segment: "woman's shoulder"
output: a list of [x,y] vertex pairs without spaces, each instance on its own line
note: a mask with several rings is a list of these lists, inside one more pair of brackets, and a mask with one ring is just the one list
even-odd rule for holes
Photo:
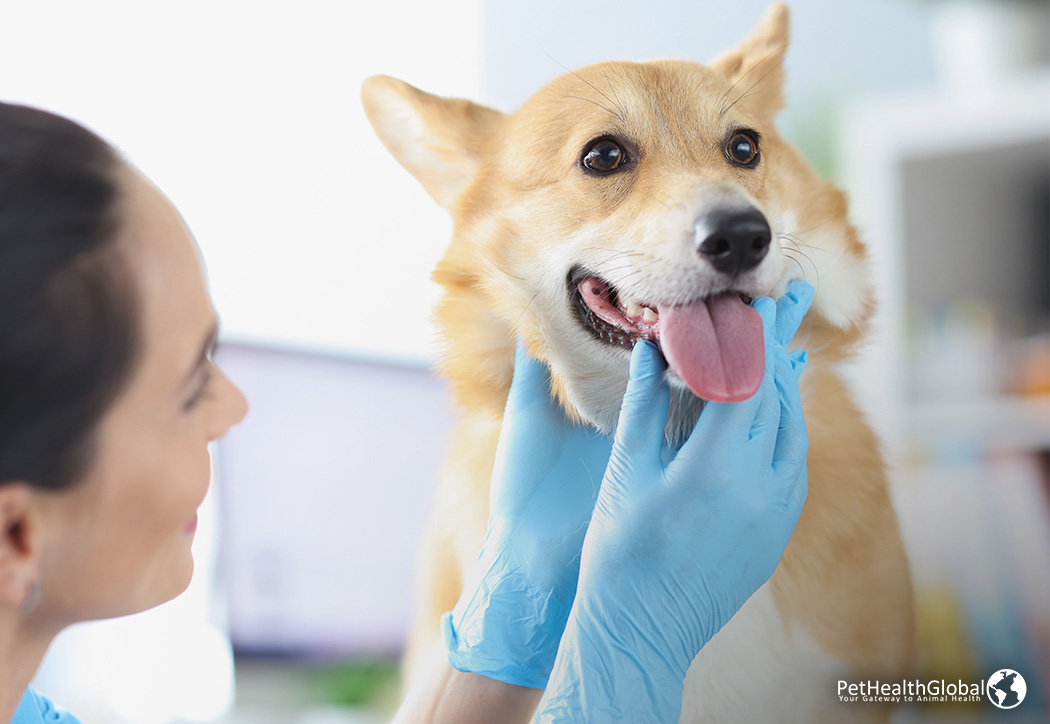
[[64,710],[56,706],[47,698],[30,687],[26,692],[15,714],[11,724],[82,724],[76,718]]

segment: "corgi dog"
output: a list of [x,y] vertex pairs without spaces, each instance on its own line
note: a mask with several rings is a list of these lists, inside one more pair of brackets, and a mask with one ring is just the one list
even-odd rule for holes
[[850,222],[844,194],[817,176],[777,132],[773,120],[782,103],[783,61],[788,41],[788,10],[775,4],[745,40],[707,65],[681,61],[605,62],[565,74],[541,89],[510,115],[463,100],[440,98],[384,75],[365,80],[361,96],[370,121],[386,148],[453,217],[453,238],[433,277],[444,289],[434,315],[444,345],[440,365],[461,408],[421,558],[420,600],[407,655],[406,675],[411,678],[438,638],[440,616],[453,607],[485,533],[491,472],[518,339],[549,367],[553,394],[571,418],[611,434],[627,383],[630,349],[642,338],[655,341],[668,361],[673,398],[665,435],[671,444],[691,430],[706,400],[746,400],[758,387],[764,366],[761,323],[748,303],[753,296],[780,296],[791,279],[809,280],[818,291],[794,343],[810,355],[800,386],[809,435],[808,498],[799,524],[774,575],[700,652],[687,676],[681,721],[710,723],[887,721],[892,712],[876,704],[840,702],[837,681],[898,680],[909,671],[914,634],[910,578],[878,443],[838,371],[864,336],[875,305],[865,250]]

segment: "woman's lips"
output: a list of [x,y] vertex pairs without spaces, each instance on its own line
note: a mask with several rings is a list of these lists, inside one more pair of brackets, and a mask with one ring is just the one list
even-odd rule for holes
[[194,534],[197,529],[198,525],[198,515],[195,513],[192,519],[186,526],[184,529],[184,533],[188,535]]

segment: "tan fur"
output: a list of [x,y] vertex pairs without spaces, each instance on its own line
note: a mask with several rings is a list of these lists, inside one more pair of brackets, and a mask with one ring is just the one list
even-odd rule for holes
[[[364,106],[379,136],[394,155],[453,216],[455,236],[433,276],[446,290],[434,316],[445,342],[440,364],[464,413],[452,445],[421,565],[424,588],[407,659],[409,676],[437,635],[439,617],[456,603],[464,571],[475,558],[487,519],[489,479],[502,411],[512,374],[515,339],[524,339],[530,352],[550,365],[555,394],[570,415],[605,430],[613,430],[626,381],[628,353],[588,337],[570,313],[565,278],[573,263],[595,270],[637,299],[688,299],[711,281],[700,266],[687,238],[696,211],[721,198],[747,199],[762,208],[775,232],[774,249],[750,278],[748,293],[778,295],[791,278],[805,278],[817,286],[817,297],[795,342],[811,354],[802,392],[811,439],[808,500],[800,524],[769,587],[785,628],[801,628],[828,657],[845,664],[850,675],[904,675],[912,655],[913,628],[909,579],[878,446],[835,369],[863,338],[873,309],[865,252],[849,222],[844,195],[816,175],[777,133],[771,119],[782,104],[782,60],[788,41],[787,9],[777,4],[742,44],[707,66],[687,62],[603,63],[564,75],[543,88],[516,113],[504,115],[466,101],[440,99],[387,76],[368,79],[363,89]],[[604,134],[628,139],[636,164],[630,171],[597,179],[582,172],[577,161],[588,142]],[[721,139],[738,126],[760,131],[762,162],[750,171],[731,166],[722,154]],[[678,381],[667,433],[672,437],[689,428],[701,408]],[[834,696],[834,688],[803,693],[798,698]],[[887,715],[870,710],[872,721]]]

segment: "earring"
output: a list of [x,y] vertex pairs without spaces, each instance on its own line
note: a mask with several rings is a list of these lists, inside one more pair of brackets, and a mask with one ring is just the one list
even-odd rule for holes
[[22,614],[26,615],[32,612],[40,601],[41,589],[39,580],[35,579],[31,582],[27,595],[19,607]]

